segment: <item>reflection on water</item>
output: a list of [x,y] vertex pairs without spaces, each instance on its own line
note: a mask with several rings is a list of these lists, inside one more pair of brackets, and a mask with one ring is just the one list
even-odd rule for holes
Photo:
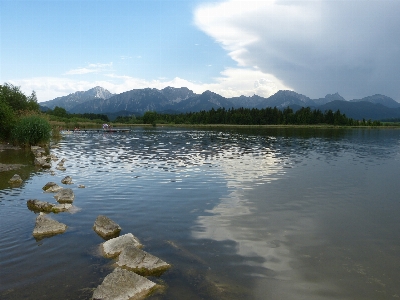
[[[112,262],[97,255],[97,247],[103,240],[91,230],[96,216],[103,213],[121,225],[123,234],[131,232],[141,240],[146,250],[172,264],[173,268],[160,277],[151,279],[168,287],[165,293],[154,295],[149,299],[385,299],[400,296],[398,267],[400,263],[398,234],[400,226],[396,218],[400,208],[398,194],[400,130],[384,130],[258,129],[238,129],[198,130],[156,128],[117,134],[79,133],[66,136],[52,152],[60,158],[66,158],[66,172],[58,171],[52,177],[49,172],[37,173],[18,189],[2,188],[0,202],[1,237],[0,258],[0,299],[89,299],[93,290],[112,269]],[[59,182],[66,175],[73,177],[76,214],[62,213],[51,217],[68,225],[67,233],[37,241],[32,236],[35,214],[26,209],[26,201],[33,198],[54,203],[53,195],[43,193],[41,187],[49,181]],[[86,189],[77,189],[78,184],[86,185]]]

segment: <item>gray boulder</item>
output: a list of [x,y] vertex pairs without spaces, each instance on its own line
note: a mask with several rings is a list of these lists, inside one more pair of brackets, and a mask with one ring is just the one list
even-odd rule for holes
[[46,192],[57,192],[63,189],[64,188],[59,186],[54,182],[48,182],[42,189]]
[[126,246],[131,245],[135,247],[141,248],[143,246],[142,245],[139,241],[132,233],[129,233],[124,235],[108,240],[101,245],[101,249],[103,253],[104,256],[108,258],[112,258],[118,256]]
[[52,212],[55,205],[48,202],[41,201],[36,199],[31,199],[27,201],[27,206],[30,210],[38,212]]
[[42,201],[35,199],[31,199],[27,201],[27,205],[29,209],[35,212],[45,212],[49,213],[51,212],[56,213],[69,211],[72,207],[72,204],[65,203],[63,204],[53,204],[48,202]]
[[21,177],[18,174],[14,174],[16,175],[12,175],[14,176],[8,181],[10,184],[17,185],[21,184],[23,181]]
[[54,195],[54,197],[57,201],[58,202],[62,204],[63,203],[71,203],[74,201],[74,197],[75,197],[72,189],[68,188],[64,188],[62,189]]
[[45,214],[41,212],[37,218],[36,217],[35,227],[33,231],[33,236],[36,237],[42,237],[48,235],[53,235],[65,232],[67,228],[68,227],[64,224],[52,219],[48,218]]
[[99,215],[96,219],[93,228],[95,232],[105,239],[114,238],[118,236],[120,234],[121,228],[119,225],[107,217],[102,215]]
[[118,300],[141,299],[145,298],[145,297],[158,287],[156,284],[146,278],[134,273],[120,268],[116,268],[113,272],[106,276],[101,285],[98,286],[94,291],[92,299],[95,300]]
[[72,183],[72,178],[69,176],[67,176],[61,180],[61,183],[66,184],[72,184],[73,182]]
[[126,245],[120,254],[116,263],[120,267],[130,270],[136,273],[144,276],[155,275],[159,275],[172,266],[159,258],[140,249],[139,249],[132,245]]

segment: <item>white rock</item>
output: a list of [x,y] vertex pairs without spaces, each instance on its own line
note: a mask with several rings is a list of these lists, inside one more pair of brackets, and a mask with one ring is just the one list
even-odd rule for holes
[[139,241],[132,233],[128,233],[128,234],[123,235],[109,240],[103,243],[101,247],[103,252],[104,256],[110,258],[118,256],[126,246],[131,245],[132,245],[139,248],[143,246],[142,245]]

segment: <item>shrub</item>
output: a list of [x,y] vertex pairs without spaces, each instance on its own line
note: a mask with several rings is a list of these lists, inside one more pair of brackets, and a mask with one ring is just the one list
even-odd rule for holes
[[19,120],[13,131],[13,138],[18,144],[27,145],[35,145],[49,141],[51,134],[51,127],[48,121],[36,115],[32,115],[30,116],[24,117]]
[[4,102],[0,100],[0,140],[7,140],[10,138],[11,134],[12,126],[14,125],[15,121],[15,116],[13,110]]

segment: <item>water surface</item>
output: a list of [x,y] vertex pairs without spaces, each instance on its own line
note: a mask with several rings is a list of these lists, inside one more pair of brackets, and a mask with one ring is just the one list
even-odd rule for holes
[[[98,214],[106,215],[122,226],[122,234],[130,232],[139,238],[147,251],[172,264],[172,268],[159,277],[150,279],[167,287],[164,293],[153,295],[149,299],[387,299],[400,297],[400,225],[398,218],[400,207],[398,183],[400,150],[400,131],[387,129],[350,129],[344,130],[302,129],[239,130],[235,129],[187,129],[166,128],[138,129],[130,133],[111,134],[81,133],[66,135],[51,152],[66,160],[66,171],[46,172],[33,169],[20,188],[4,187],[0,192],[0,299],[89,299],[93,290],[112,270],[112,261],[97,255],[98,245],[104,241],[91,229]],[[67,175],[73,177],[76,209],[71,213],[51,214],[52,218],[69,225],[64,234],[36,241],[32,235],[36,215],[27,209],[26,200],[33,199],[55,202],[52,194],[43,193],[41,188],[49,181],[59,183]],[[79,189],[77,184],[83,184],[87,188]]]

